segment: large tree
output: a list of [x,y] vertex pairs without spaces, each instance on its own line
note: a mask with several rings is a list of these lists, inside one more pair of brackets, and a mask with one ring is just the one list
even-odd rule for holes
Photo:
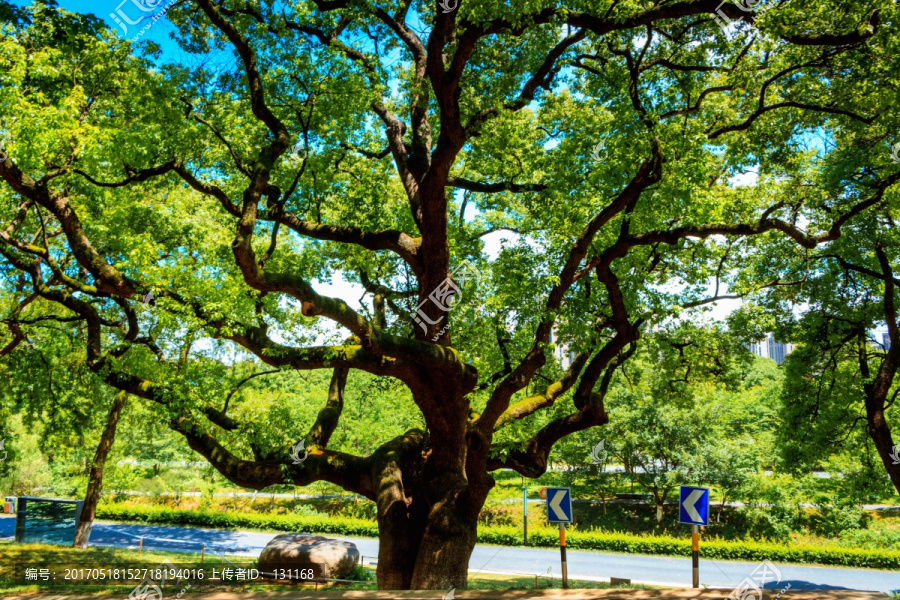
[[[786,1],[755,10],[718,0],[480,2],[183,0],[168,11],[185,58],[171,65],[152,43],[138,53],[95,19],[70,15],[43,4],[9,18],[0,47],[0,105],[8,158],[0,164],[6,285],[83,328],[86,364],[110,386],[157,405],[171,427],[228,479],[249,488],[328,481],[377,502],[380,539],[378,582],[382,589],[464,586],[478,515],[493,484],[492,471],[508,467],[530,478],[543,474],[553,445],[565,436],[607,423],[603,400],[614,372],[633,354],[643,327],[720,297],[750,253],[766,253],[779,239],[808,250],[839,239],[843,227],[895,193],[889,166],[848,193],[807,194],[801,171],[808,137],[857,131],[866,152],[886,149],[884,123],[897,78],[884,59],[896,43],[896,7],[888,2]],[[276,369],[332,370],[330,391],[313,423],[270,424],[266,412],[231,398],[217,381],[213,341],[231,344]],[[401,382],[423,418],[364,457],[329,449],[329,440],[341,422],[346,380],[356,370]],[[320,286],[337,272],[366,289],[366,303],[326,296]],[[484,238],[501,229],[516,235],[498,254],[485,253]],[[117,33],[136,34],[137,13],[115,25]],[[757,166],[760,180],[743,187],[735,177]],[[466,259],[479,272],[464,284],[457,269]],[[309,454],[301,463],[288,453],[302,439]],[[551,357],[554,346],[572,357],[564,369]],[[8,320],[15,339],[30,318]],[[449,307],[457,285],[466,297]]]
[[900,439],[891,429],[897,425],[896,401],[900,392],[900,335],[897,312],[900,301],[900,236],[897,228],[898,204],[883,203],[847,228],[839,241],[806,256],[784,255],[776,268],[794,275],[781,287],[769,290],[758,301],[768,309],[764,313],[775,317],[782,334],[799,345],[787,361],[782,407],[783,434],[779,438],[785,463],[797,469],[822,465],[822,461],[849,448],[863,448],[861,455],[872,456],[865,462],[881,463],[893,487],[900,493]]

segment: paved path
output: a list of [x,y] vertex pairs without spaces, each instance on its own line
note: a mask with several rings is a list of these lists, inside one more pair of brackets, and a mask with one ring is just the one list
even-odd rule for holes
[[[206,551],[234,555],[256,556],[276,534],[268,533],[96,522],[90,539],[91,545],[137,548],[140,537],[144,537],[144,549],[199,552],[201,545],[206,543]],[[614,577],[630,579],[634,582],[679,587],[690,585],[691,572],[690,559],[578,551],[567,552],[568,574],[571,579],[604,580]],[[781,577],[778,590],[790,582],[792,590],[847,590],[900,592],[900,571],[889,571],[777,564]],[[493,572],[515,574],[560,576],[559,550],[478,545],[473,552],[469,566],[470,572]],[[710,587],[734,588],[757,568],[758,563],[700,560],[700,583]],[[340,537],[356,544],[366,563],[373,564],[377,561],[378,543],[377,539]],[[0,518],[0,538],[12,538],[14,533],[14,518]],[[771,581],[766,588],[776,588]]]

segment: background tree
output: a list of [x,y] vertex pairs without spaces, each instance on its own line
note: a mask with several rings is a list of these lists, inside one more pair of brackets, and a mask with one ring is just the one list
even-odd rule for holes
[[[639,4],[463,3],[452,12],[409,2],[195,0],[169,9],[179,45],[199,61],[165,65],[152,43],[139,55],[96,22],[37,4],[0,39],[0,99],[10,158],[0,163],[3,255],[9,289],[40,299],[34,308],[77,323],[84,340],[86,366],[110,387],[154,403],[167,424],[231,481],[248,488],[329,481],[377,503],[380,535],[378,582],[385,589],[463,586],[480,511],[499,468],[539,477],[557,441],[608,422],[604,401],[615,372],[634,354],[643,328],[717,298],[751,254],[767,255],[773,247],[813,249],[839,238],[843,227],[892,194],[888,165],[848,194],[841,188],[809,196],[800,178],[806,135],[855,131],[868,152],[885,151],[881,117],[894,98],[893,75],[879,54],[896,42],[895,4],[786,3],[757,14],[718,0]],[[270,368],[331,371],[328,394],[314,419],[296,423],[289,413],[226,399],[230,390],[214,383],[227,366],[224,355],[190,350],[196,337],[226,343]],[[329,443],[342,422],[348,380],[359,372],[399,381],[421,417],[367,455],[336,450]],[[316,291],[338,271],[367,291],[359,307]],[[502,228],[519,233],[495,258],[484,251],[483,237]],[[549,356],[552,332],[575,356],[564,371]],[[753,186],[738,187],[732,178],[758,164],[767,172]],[[302,438],[311,454],[297,465],[287,451]],[[481,274],[464,285],[457,267],[466,259]],[[717,10],[737,22],[723,32],[713,17]],[[770,280],[747,277],[742,294]],[[466,297],[448,312],[455,285]],[[31,311],[16,318],[26,329]]]
[[[657,523],[662,524],[666,503],[680,484],[724,483],[731,492],[744,482],[729,479],[726,472],[737,463],[753,462],[753,455],[740,446],[752,445],[752,439],[733,426],[731,417],[736,411],[728,408],[732,396],[742,392],[741,375],[750,360],[750,354],[735,338],[719,327],[700,326],[683,321],[645,336],[645,349],[638,358],[622,368],[619,384],[610,395],[610,424],[607,428],[611,436],[613,453],[625,466],[626,472],[654,498]],[[730,473],[736,479],[740,479],[740,471]],[[728,451],[740,451],[738,456],[731,456]]]
[[116,429],[127,399],[127,393],[119,392],[113,401],[108,412],[107,421],[100,438],[95,455],[91,463],[83,507],[77,525],[73,546],[77,548],[86,548],[88,543],[97,508],[102,490],[103,477],[107,459],[113,443],[115,439]]
[[[891,415],[899,390],[896,374],[900,364],[897,323],[897,269],[900,265],[900,238],[897,233],[897,203],[886,201],[844,231],[843,236],[820,251],[801,256],[796,253],[785,253],[776,268],[785,272],[786,284],[769,290],[757,300],[775,317],[782,337],[795,341],[799,347],[787,358],[781,406],[783,432],[778,437],[784,463],[797,470],[822,466],[829,458],[860,447],[878,457],[895,489],[900,490],[900,464],[893,457],[900,442],[891,432]],[[871,462],[863,457],[857,468]]]

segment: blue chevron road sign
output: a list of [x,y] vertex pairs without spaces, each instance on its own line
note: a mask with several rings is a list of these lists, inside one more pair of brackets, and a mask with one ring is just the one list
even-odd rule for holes
[[573,521],[572,501],[570,488],[564,487],[546,487],[546,493],[548,521],[552,523],[569,523]]
[[680,486],[679,511],[679,522],[682,523],[696,525],[708,525],[709,507],[709,489],[689,486]]

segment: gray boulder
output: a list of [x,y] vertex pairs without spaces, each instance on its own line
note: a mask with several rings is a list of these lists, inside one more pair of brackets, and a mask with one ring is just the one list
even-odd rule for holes
[[316,565],[316,573],[319,577],[339,579],[351,574],[359,559],[359,552],[355,544],[348,542],[325,537],[299,533],[280,534],[269,542],[260,555],[259,560],[259,569],[261,573],[271,572],[275,569],[309,568],[312,564]]

